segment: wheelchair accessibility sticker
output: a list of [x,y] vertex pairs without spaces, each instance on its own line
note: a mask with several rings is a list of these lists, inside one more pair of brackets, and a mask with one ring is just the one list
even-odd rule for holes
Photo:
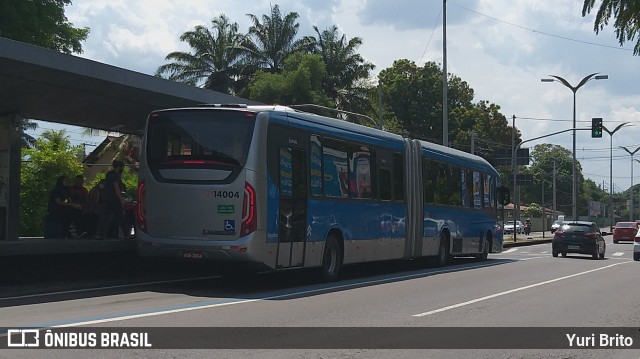
[[225,220],[224,223],[224,230],[227,232],[235,232],[235,220]]

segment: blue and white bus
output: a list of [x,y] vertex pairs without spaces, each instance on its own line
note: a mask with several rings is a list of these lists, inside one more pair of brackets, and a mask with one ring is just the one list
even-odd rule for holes
[[138,253],[143,256],[176,257],[256,264],[271,270],[318,267],[326,281],[336,279],[342,265],[374,261],[433,257],[442,266],[453,256],[473,256],[486,260],[488,253],[502,252],[503,236],[497,221],[498,210],[496,191],[500,183],[498,172],[484,159],[458,150],[335,119],[302,112],[280,106],[209,105],[199,107],[159,110],[151,113],[147,121],[139,175],[137,227]]

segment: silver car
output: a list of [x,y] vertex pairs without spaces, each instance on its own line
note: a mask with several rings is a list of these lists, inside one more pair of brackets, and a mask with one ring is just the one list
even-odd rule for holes
[[[505,234],[512,233],[514,232],[514,221],[507,221],[503,229]],[[515,232],[518,234],[523,234],[524,232],[524,226],[522,222],[520,221],[515,221]]]
[[562,220],[555,220],[551,227],[551,233],[554,233],[558,228],[562,226],[563,222]]

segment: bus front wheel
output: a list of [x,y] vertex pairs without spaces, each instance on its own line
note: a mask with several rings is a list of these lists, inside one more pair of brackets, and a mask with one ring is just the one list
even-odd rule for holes
[[321,279],[327,282],[336,280],[339,274],[340,269],[342,264],[342,254],[340,246],[337,239],[336,239],[335,235],[332,234],[327,237],[324,249],[322,264],[321,269]]

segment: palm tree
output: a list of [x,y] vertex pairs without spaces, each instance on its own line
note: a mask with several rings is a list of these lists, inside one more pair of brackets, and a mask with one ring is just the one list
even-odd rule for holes
[[203,84],[205,88],[228,94],[233,94],[235,90],[235,78],[240,72],[239,66],[243,51],[242,45],[245,39],[245,35],[238,32],[238,23],[229,23],[231,21],[223,14],[212,20],[212,31],[201,25],[196,26],[193,31],[187,31],[179,39],[188,43],[194,52],[184,52],[178,51],[169,53],[164,60],[171,61],[159,67],[156,72],[156,76],[169,75],[168,79],[196,86]]
[[313,52],[321,55],[326,66],[327,75],[323,83],[323,91],[334,101],[337,108],[343,110],[354,112],[371,112],[371,102],[369,98],[372,85],[366,82],[370,76],[370,72],[374,69],[374,65],[365,61],[361,55],[355,51],[363,43],[361,38],[355,37],[348,40],[344,34],[340,35],[338,29],[335,25],[320,32],[317,26],[313,27],[318,37],[313,39],[311,46]]
[[66,149],[70,147],[70,141],[65,129],[59,130],[46,130],[41,134],[41,138],[46,141],[50,144],[52,149],[56,151]]
[[37,123],[22,117],[19,121],[19,125],[21,128],[21,148],[32,148],[35,146],[36,140],[34,137],[26,133],[27,130],[34,130],[38,127]]
[[277,4],[271,7],[271,16],[265,15],[262,16],[262,23],[254,14],[247,14],[250,18],[253,24],[249,29],[249,36],[245,44],[247,59],[254,67],[261,69],[265,69],[271,72],[279,72],[283,71],[285,59],[291,54],[297,51],[308,51],[312,42],[312,38],[306,37],[296,40],[299,25],[296,21],[299,16],[296,12],[290,12],[283,17]]

